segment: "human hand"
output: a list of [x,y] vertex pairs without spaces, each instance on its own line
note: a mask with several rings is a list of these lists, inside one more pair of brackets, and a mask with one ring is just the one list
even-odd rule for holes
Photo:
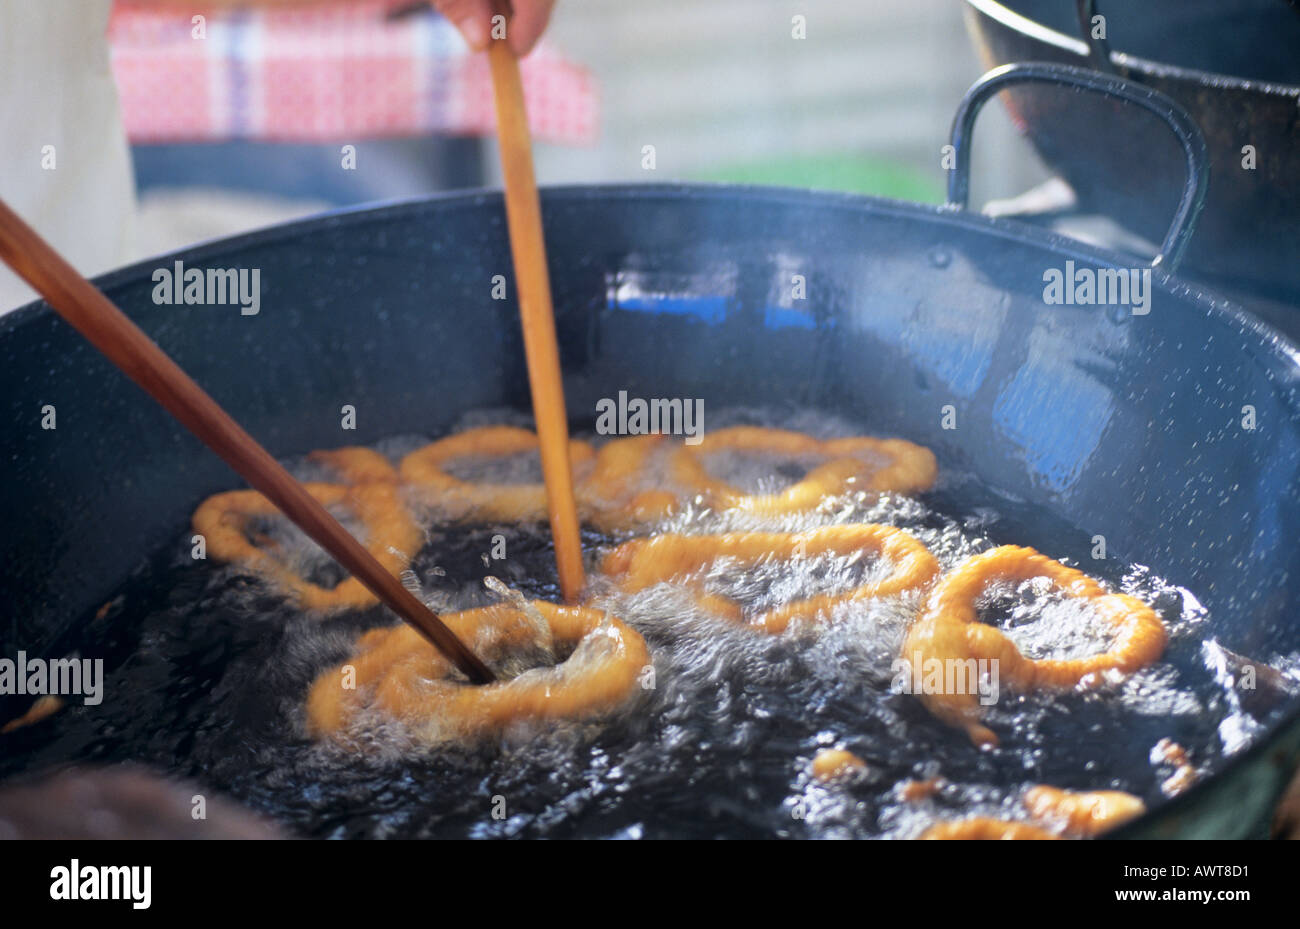
[[[479,51],[486,49],[490,38],[491,18],[494,12],[492,0],[433,0],[434,8],[456,26],[472,49]],[[510,47],[520,58],[532,50],[547,25],[555,0],[512,0],[513,14],[508,21],[507,38]]]

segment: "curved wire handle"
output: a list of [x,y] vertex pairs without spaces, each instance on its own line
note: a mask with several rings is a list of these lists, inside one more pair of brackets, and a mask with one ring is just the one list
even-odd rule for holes
[[1209,158],[1205,139],[1198,126],[1181,106],[1158,91],[1120,78],[1077,67],[1038,62],[1005,65],[988,72],[967,91],[955,114],[950,137],[955,156],[955,167],[949,172],[947,209],[964,210],[968,206],[970,179],[970,151],[975,121],[980,109],[992,96],[1008,86],[1026,83],[1049,83],[1090,91],[1135,104],[1156,115],[1170,128],[1182,146],[1186,164],[1186,176],[1179,204],[1160,250],[1151,265],[1173,272],[1181,262],[1204,204],[1209,182]]
[[1092,67],[1100,72],[1112,74],[1118,73],[1112,61],[1108,39],[1104,36],[1100,37],[1094,35],[1092,21],[1093,17],[1098,14],[1095,0],[1076,0],[1076,8],[1082,37],[1089,49],[1089,59]]

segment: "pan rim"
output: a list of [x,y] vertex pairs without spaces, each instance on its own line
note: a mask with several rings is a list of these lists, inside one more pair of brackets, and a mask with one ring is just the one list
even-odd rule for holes
[[[721,198],[744,194],[750,199],[795,205],[823,205],[828,208],[858,209],[896,218],[917,218],[992,235],[1002,239],[1115,268],[1133,267],[1133,256],[1078,240],[1011,217],[990,217],[971,210],[871,195],[825,189],[717,182],[668,182],[646,183],[612,182],[583,185],[549,185],[539,187],[544,211],[547,204],[598,199],[640,199]],[[150,255],[90,279],[101,291],[130,282],[163,260],[185,255],[194,260],[227,252],[234,246],[246,247],[292,239],[313,228],[341,227],[420,211],[431,206],[451,209],[475,207],[490,203],[504,204],[501,188],[483,187],[379,200],[351,205],[227,236],[201,240],[181,248]],[[1152,268],[1152,279],[1163,289],[1213,315],[1223,316],[1264,342],[1282,348],[1300,375],[1300,343],[1251,313],[1248,304],[1159,268]],[[0,314],[0,335],[25,323],[29,318],[53,311],[41,298]]]

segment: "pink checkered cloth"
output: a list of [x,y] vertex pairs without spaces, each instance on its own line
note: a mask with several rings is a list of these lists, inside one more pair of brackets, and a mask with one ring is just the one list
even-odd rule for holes
[[[134,142],[210,141],[236,139],[345,142],[366,137],[442,134],[493,134],[496,123],[487,55],[471,53],[446,19],[424,12],[389,20],[385,14],[410,0],[361,0],[289,10],[244,10],[226,14],[206,13],[206,38],[194,38],[191,10],[115,6],[109,29],[113,66],[128,136]],[[599,98],[588,71],[563,59],[543,42],[520,64],[531,129],[538,140],[573,145],[592,144],[596,134]]]

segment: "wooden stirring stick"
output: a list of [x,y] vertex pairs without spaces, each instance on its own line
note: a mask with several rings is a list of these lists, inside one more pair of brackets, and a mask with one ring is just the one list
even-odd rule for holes
[[0,258],[44,297],[57,313],[269,500],[395,612],[415,628],[461,670],[475,684],[492,682],[495,676],[436,616],[395,578],[272,457],[147,336],[4,203],[0,201]]
[[[504,38],[492,38],[488,50],[494,90],[499,146],[504,179],[506,212],[518,294],[528,373],[561,590],[566,601],[576,600],[584,585],[581,544],[569,449],[569,438],[550,286],[529,131],[517,58]],[[494,9],[508,20],[510,13],[508,4],[495,0]]]

